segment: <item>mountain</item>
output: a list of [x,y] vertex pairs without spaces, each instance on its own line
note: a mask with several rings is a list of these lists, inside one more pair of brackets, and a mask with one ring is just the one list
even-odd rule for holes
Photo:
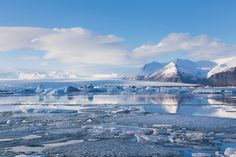
[[214,61],[217,63],[217,66],[216,66],[210,70],[207,76],[207,78],[209,82],[209,84],[216,85],[236,85],[236,57],[230,57],[232,58],[227,58]]
[[184,59],[179,59],[166,63],[162,63],[154,62],[144,65],[140,70],[139,74],[136,75],[135,79],[138,80],[159,81],[168,82],[196,83],[200,84],[217,85],[217,86],[224,85],[236,85],[236,57],[232,57],[230,58],[225,58],[217,60],[211,61],[197,61],[195,62],[190,60]]
[[146,77],[145,76],[149,75],[162,68],[167,64],[165,63],[159,63],[155,61],[152,62],[147,64],[146,64],[138,70],[138,73],[135,77],[136,80],[142,80]]
[[[165,64],[160,63],[152,62],[154,63],[144,65],[142,69],[143,69],[143,71],[138,75],[136,76],[141,76],[141,73],[143,77],[139,77],[139,80],[159,81],[168,82],[173,82],[194,83],[204,83],[207,76],[209,70],[216,65],[214,62],[208,61],[202,61],[194,62],[189,60],[183,59],[178,59]],[[154,65],[159,65],[156,68],[152,66],[150,73],[148,73],[144,71],[145,70],[152,65],[155,63]]]
[[36,80],[43,79],[47,79],[47,74],[46,73],[42,73],[36,72],[31,73],[27,72],[29,73],[23,72],[17,72],[16,75],[16,79],[21,80]]
[[55,72],[48,73],[48,78],[55,79],[78,79],[78,75],[74,73],[70,72],[60,71],[53,71]]
[[163,69],[159,70],[156,72],[146,77],[146,80],[155,81],[155,80],[167,82],[193,82],[193,81],[195,78],[187,71],[184,70],[186,69],[182,69],[174,62],[170,62],[170,63],[166,65]]
[[79,78],[78,75],[75,74],[70,72],[60,71],[56,71],[47,73],[37,72],[27,72],[17,71],[19,72],[15,72],[1,73],[0,75],[0,79],[5,80],[58,80],[62,79],[66,80],[71,79],[77,79]]
[[150,74],[155,72],[157,70],[162,68],[167,64],[165,63],[160,63],[153,61],[155,62],[148,63],[150,64],[145,64],[141,69],[141,73],[144,75]]

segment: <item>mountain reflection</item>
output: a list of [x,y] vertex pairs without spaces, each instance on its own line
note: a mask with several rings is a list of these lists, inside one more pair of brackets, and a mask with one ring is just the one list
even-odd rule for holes
[[[65,108],[69,109],[77,106],[76,111],[80,105],[84,106],[88,105],[92,105],[98,107],[101,105],[105,105],[110,108],[117,107],[123,107],[127,108],[132,107],[138,108],[142,112],[151,113],[174,114],[193,116],[206,116],[226,118],[236,118],[236,96],[232,95],[212,95],[180,94],[154,94],[138,95],[132,94],[128,95],[119,95],[89,95],[67,96],[56,97],[54,96],[24,96],[0,97],[0,112],[8,111],[21,110],[29,108],[49,108]],[[71,106],[66,106],[69,104]]]

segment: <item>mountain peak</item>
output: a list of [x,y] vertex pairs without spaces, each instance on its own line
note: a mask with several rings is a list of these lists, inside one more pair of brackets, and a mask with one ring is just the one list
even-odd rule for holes
[[143,75],[148,75],[153,73],[162,68],[164,68],[162,67],[166,64],[155,62],[157,61],[153,61],[153,62],[146,64],[141,68],[141,72],[138,74]]
[[163,72],[161,73],[162,75],[167,77],[175,75],[177,75],[179,70],[175,62],[171,62],[165,66]]
[[[202,82],[206,77],[208,72],[208,71],[216,64],[210,61],[203,61],[195,62],[190,60],[184,59],[177,59],[167,63],[157,63],[162,66],[152,68],[152,72],[151,70],[150,73],[141,73],[147,75],[142,75],[142,77],[139,77],[139,79],[155,81],[175,82],[194,83]],[[147,66],[151,64],[145,64],[147,65],[143,67],[149,67]],[[154,63],[155,65],[155,62],[151,62]]]

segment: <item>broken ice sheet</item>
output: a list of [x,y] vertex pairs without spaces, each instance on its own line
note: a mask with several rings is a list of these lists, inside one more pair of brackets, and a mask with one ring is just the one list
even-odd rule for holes
[[[188,91],[183,94],[176,93],[174,89],[168,95],[168,87],[161,90],[166,93],[150,93],[150,91],[156,91],[156,87],[134,87],[128,86],[124,87],[116,84],[113,88],[112,84],[107,87],[110,93],[101,93],[102,89],[106,86],[93,85],[99,93],[82,93],[78,95],[66,95],[58,96],[37,94],[27,96],[23,95],[5,96],[0,98],[0,156],[34,155],[47,156],[58,154],[66,155],[85,154],[95,155],[99,156],[113,154],[119,155],[134,155],[138,153],[144,156],[207,156],[220,156],[233,151],[226,148],[235,148],[235,146],[230,144],[235,143],[236,137],[235,99],[235,95],[218,95],[192,94],[191,90],[187,88],[183,90]],[[65,87],[65,89],[73,90],[71,88]],[[53,86],[44,88],[49,88],[53,89]],[[92,88],[92,86],[85,86],[87,87]],[[59,89],[63,87],[55,87]]]

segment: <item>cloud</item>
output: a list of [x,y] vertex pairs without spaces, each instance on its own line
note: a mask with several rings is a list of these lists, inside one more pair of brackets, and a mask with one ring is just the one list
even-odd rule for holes
[[187,33],[171,33],[166,37],[156,44],[145,44],[138,47],[133,50],[133,56],[137,58],[147,58],[156,57],[165,54],[172,54],[180,51],[184,52],[191,57],[195,59],[212,59],[234,55],[236,50],[236,45],[228,45],[219,41],[219,40],[212,38],[211,38],[206,35],[202,35],[196,36],[194,37]]
[[[123,37],[119,37],[112,34],[105,35],[96,33],[80,27],[70,28],[45,28],[23,27],[0,27],[0,52],[4,52],[22,49],[33,49],[43,53],[43,60],[40,56],[40,61],[44,67],[50,67],[56,63],[52,61],[59,61],[60,64],[54,65],[60,69],[60,65],[71,67],[76,67],[72,69],[78,69],[84,73],[90,70],[93,73],[108,73],[117,72],[113,69],[118,69],[121,71],[118,67],[122,67],[124,72],[129,67],[133,68],[138,65],[146,63],[148,60],[152,60],[164,54],[173,55],[177,54],[179,52],[184,52],[188,56],[194,59],[216,59],[235,55],[236,45],[228,45],[216,39],[208,37],[207,35],[192,36],[187,33],[171,33],[156,44],[145,44],[135,48],[132,50],[127,50],[123,45],[124,41]],[[37,57],[31,56],[24,56],[20,58],[25,61],[30,61],[37,60]],[[102,76],[108,77],[106,74]]]
[[128,61],[127,59],[128,55],[126,51],[120,47],[120,43],[124,40],[120,38],[113,35],[106,35],[106,36],[93,33],[89,31],[82,28],[73,28],[69,29],[54,29],[50,34],[37,38],[32,41],[33,47],[39,50],[46,52],[45,59],[52,59],[56,58],[66,63],[75,64],[104,64],[117,65],[124,64]]
[[20,49],[32,48],[45,53],[44,58],[47,59],[58,59],[64,63],[73,64],[90,64],[97,65],[95,64],[112,65],[120,65],[128,63],[128,53],[121,45],[124,39],[113,35],[103,35],[95,33],[80,27],[64,29],[63,28],[59,29],[56,28],[54,29],[34,28],[28,27],[0,27],[0,51],[8,51]]
[[23,61],[36,61],[40,59],[38,56],[33,55],[31,56],[24,56],[18,59],[21,59]]
[[45,35],[51,32],[51,30],[42,28],[23,27],[0,27],[0,50],[1,52],[15,50],[19,49],[30,48],[31,46],[30,41],[31,43],[31,40],[37,37]]

